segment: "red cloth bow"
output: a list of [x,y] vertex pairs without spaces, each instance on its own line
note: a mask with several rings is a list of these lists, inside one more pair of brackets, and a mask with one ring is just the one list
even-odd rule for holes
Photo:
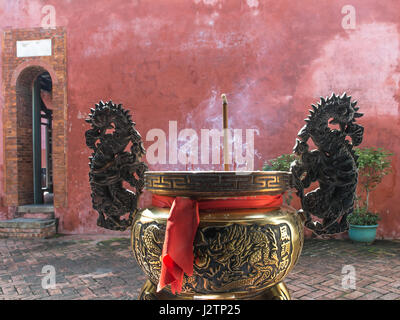
[[259,208],[280,207],[282,203],[282,195],[272,196],[264,196],[238,197],[213,200],[204,200],[198,201],[183,197],[170,197],[157,195],[153,195],[152,201],[154,206],[159,207],[171,207],[170,212],[167,222],[165,238],[162,253],[162,263],[161,274],[158,285],[157,291],[162,290],[166,285],[170,284],[172,293],[181,292],[184,273],[190,276],[193,274],[193,243],[200,220],[199,215],[199,209],[205,210],[210,209],[229,209],[252,208]]

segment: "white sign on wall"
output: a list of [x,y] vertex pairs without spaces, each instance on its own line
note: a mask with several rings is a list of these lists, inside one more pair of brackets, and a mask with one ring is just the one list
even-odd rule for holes
[[51,56],[52,52],[52,40],[50,39],[44,39],[40,40],[33,40],[21,41],[17,41],[16,44],[17,57],[24,57],[47,56]]

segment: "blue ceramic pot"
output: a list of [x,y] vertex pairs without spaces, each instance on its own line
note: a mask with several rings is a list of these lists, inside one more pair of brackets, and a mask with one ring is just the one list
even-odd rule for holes
[[360,242],[371,243],[375,240],[378,224],[374,225],[357,225],[349,224],[349,238],[354,241]]

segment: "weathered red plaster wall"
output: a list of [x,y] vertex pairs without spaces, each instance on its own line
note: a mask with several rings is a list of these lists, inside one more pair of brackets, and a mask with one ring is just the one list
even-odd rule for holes
[[[105,232],[96,227],[96,214],[92,211],[87,175],[89,150],[85,147],[84,132],[88,127],[84,121],[90,107],[100,99],[110,99],[134,110],[134,118],[143,138],[151,128],[159,128],[168,132],[168,120],[178,121],[178,129],[193,128],[200,134],[200,128],[220,128],[220,93],[227,93],[230,105],[230,125],[237,129],[256,128],[259,132],[255,139],[256,159],[254,168],[259,169],[265,160],[291,151],[298,131],[302,126],[310,104],[316,102],[320,95],[346,91],[359,101],[360,109],[366,116],[359,122],[365,126],[365,139],[363,145],[384,147],[394,152],[393,171],[372,196],[372,207],[383,214],[377,236],[400,238],[400,216],[399,133],[400,74],[399,61],[400,3],[395,1],[352,0],[351,4],[356,10],[356,30],[342,29],[342,8],[348,1],[311,0],[295,1],[229,0],[160,1],[82,0],[78,2],[26,0],[22,1],[1,1],[0,27],[24,28],[41,26],[42,6],[49,4],[56,8],[56,26],[65,26],[67,32],[68,113],[68,207],[56,210],[61,222],[61,233]],[[185,169],[185,165],[158,165],[149,168],[165,170]],[[0,177],[3,173],[3,153],[0,149]],[[0,218],[4,217],[7,208],[2,207]],[[195,169],[210,169],[206,166],[197,165]],[[153,142],[145,142],[146,148]],[[2,131],[0,120],[0,139]]]

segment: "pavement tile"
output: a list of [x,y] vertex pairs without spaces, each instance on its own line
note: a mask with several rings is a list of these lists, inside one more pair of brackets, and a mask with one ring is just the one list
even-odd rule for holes
[[307,296],[312,298],[315,299],[322,297],[328,294],[328,292],[324,290],[318,290],[314,291],[308,294]]
[[382,295],[381,293],[374,291],[369,293],[368,293],[365,295],[359,298],[361,300],[375,300],[379,299]]
[[291,292],[293,292],[298,291],[303,289],[299,287],[291,284],[288,284],[286,281],[286,284],[288,288],[290,291]]
[[394,293],[388,293],[384,295],[379,299],[386,300],[399,300],[400,298],[400,294]]
[[61,295],[63,293],[61,289],[56,288],[54,289],[47,289],[49,295]]
[[294,298],[294,297],[301,300],[302,299],[307,296],[309,296],[310,292],[311,291],[304,289],[300,289],[302,290],[296,291],[296,295],[292,294],[292,298]]
[[388,288],[383,287],[385,288],[377,287],[372,285],[368,285],[364,288],[366,288],[372,291],[373,292],[378,292],[382,294],[385,294],[389,292]]
[[358,298],[366,294],[360,291],[354,291],[352,292],[351,292],[342,296],[346,298],[346,299],[350,299],[353,300]]
[[336,290],[326,286],[324,286],[320,284],[316,284],[318,285],[314,285],[314,287],[320,290],[323,290],[327,292],[325,293],[329,293],[334,291]]
[[333,300],[338,299],[338,298],[343,296],[344,294],[343,292],[339,291],[333,291],[329,293],[322,297],[320,298],[323,298],[325,300]]
[[381,288],[389,285],[390,281],[380,281],[382,280],[375,282],[371,284],[374,288],[375,287]]

